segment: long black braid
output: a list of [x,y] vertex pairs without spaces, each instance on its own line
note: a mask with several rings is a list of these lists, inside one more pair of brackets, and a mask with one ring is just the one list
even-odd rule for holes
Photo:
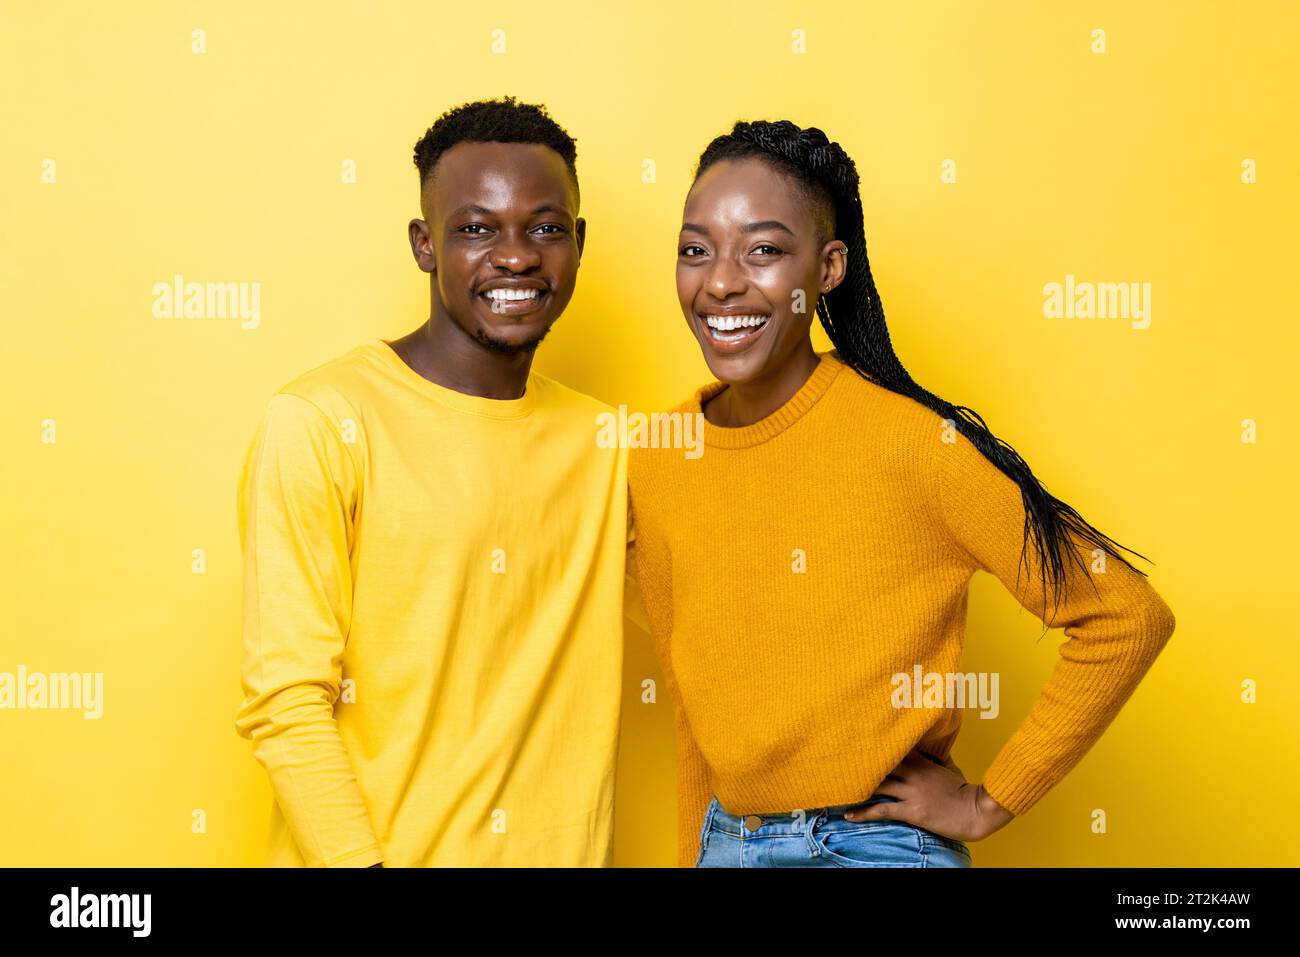
[[796,180],[818,206],[830,205],[834,221],[825,223],[826,239],[837,238],[848,247],[846,276],[836,288],[818,299],[816,312],[840,359],[866,379],[924,404],[954,425],[985,456],[1020,487],[1026,512],[1021,564],[1027,566],[1026,553],[1031,537],[1038,556],[1045,608],[1050,580],[1055,616],[1066,581],[1066,559],[1075,561],[1088,578],[1086,565],[1070,541],[1071,534],[1117,558],[1138,573],[1145,575],[1118,553],[1121,548],[1147,561],[1143,555],[1118,544],[1088,523],[1073,508],[1050,494],[1034,475],[1025,461],[1009,444],[993,435],[977,412],[938,397],[914,381],[895,354],[868,260],[858,175],[855,164],[838,143],[831,142],[819,128],[801,128],[788,121],[737,122],[731,132],[713,139],[699,159],[696,178],[717,161],[757,157]]

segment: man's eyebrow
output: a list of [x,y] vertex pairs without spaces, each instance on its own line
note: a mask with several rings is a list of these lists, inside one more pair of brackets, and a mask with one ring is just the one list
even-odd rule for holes
[[[767,220],[746,224],[741,230],[746,233],[751,233],[769,229],[777,229],[787,233],[793,237],[795,233],[784,224],[776,220]],[[684,222],[681,227],[681,232],[693,232],[709,236],[709,230],[705,227],[694,223]]]
[[[488,216],[496,215],[498,211],[476,204],[467,204],[453,211],[452,216],[457,216],[465,214],[474,214]],[[530,216],[548,212],[567,216],[571,214],[566,207],[547,202],[540,205],[530,211]]]

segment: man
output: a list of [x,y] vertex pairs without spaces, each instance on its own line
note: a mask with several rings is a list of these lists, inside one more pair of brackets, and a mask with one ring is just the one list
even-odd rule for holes
[[245,569],[243,703],[235,723],[270,776],[275,795],[271,866],[608,866],[620,703],[626,512],[626,450],[597,444],[596,416],[608,408],[531,370],[536,348],[572,297],[584,241],[573,141],[541,108],[508,99],[467,104],[442,115],[415,147],[423,216],[408,226],[414,258],[430,276],[431,308],[427,323],[395,341],[373,340],[293,381],[272,398],[244,466],[239,510]]

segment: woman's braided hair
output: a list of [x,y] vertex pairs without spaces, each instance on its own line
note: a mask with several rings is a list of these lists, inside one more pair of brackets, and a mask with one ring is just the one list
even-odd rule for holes
[[819,128],[801,128],[788,121],[737,122],[731,132],[715,138],[702,153],[694,178],[719,161],[758,158],[793,179],[821,211],[829,207],[834,221],[825,221],[823,242],[835,238],[847,245],[847,271],[841,284],[817,300],[816,312],[840,359],[869,381],[918,401],[949,421],[988,459],[1019,486],[1026,511],[1022,564],[1031,538],[1038,556],[1045,605],[1050,581],[1054,607],[1058,607],[1066,579],[1066,560],[1074,560],[1087,575],[1086,565],[1070,541],[1071,534],[1108,553],[1143,575],[1119,553],[1120,547],[1145,560],[1145,556],[1117,543],[1084,520],[1073,508],[1050,494],[1034,475],[1025,461],[1010,445],[993,435],[977,412],[938,397],[914,381],[895,354],[868,260],[858,174],[853,160]]

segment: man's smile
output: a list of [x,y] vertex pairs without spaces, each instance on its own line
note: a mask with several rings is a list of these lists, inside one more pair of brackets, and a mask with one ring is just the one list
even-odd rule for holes
[[495,316],[516,317],[531,314],[540,310],[547,301],[550,294],[546,285],[536,280],[493,280],[481,287],[477,297],[488,303],[489,309]]

